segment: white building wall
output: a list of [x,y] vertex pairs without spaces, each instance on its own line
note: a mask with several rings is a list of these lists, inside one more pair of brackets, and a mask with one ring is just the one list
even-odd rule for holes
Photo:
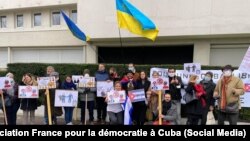
[[[73,46],[87,48],[82,50],[84,58],[81,63],[96,63],[98,58],[97,51],[97,46],[112,46],[119,45],[119,35],[117,23],[115,0],[107,0],[103,1],[99,0],[36,0],[0,0],[0,15],[7,15],[7,29],[0,28],[0,47],[3,48],[9,47],[11,52],[14,47],[24,48],[28,47],[35,48],[50,47],[54,48],[69,47]],[[234,45],[241,44],[250,44],[248,39],[250,36],[250,1],[248,0],[169,0],[129,0],[152,20],[153,20],[160,30],[159,35],[155,43],[143,38],[127,38],[130,37],[140,37],[130,33],[126,30],[121,30],[121,35],[124,45],[134,46],[138,45],[165,45],[194,45],[194,62],[199,62],[204,65],[213,65],[211,58],[215,52],[210,49],[213,44],[217,44],[223,41],[223,44],[230,44]],[[91,37],[92,41],[87,45],[83,42],[75,38],[69,31],[62,18],[60,26],[51,26],[51,11],[63,9],[68,15],[73,8],[78,10],[78,19],[77,23],[84,32]],[[33,27],[33,13],[42,12],[42,25],[39,27]],[[24,27],[16,28],[16,14],[24,14]],[[243,56],[241,51],[233,52],[239,56]],[[244,42],[238,42],[238,38],[243,38]],[[9,59],[10,64],[13,60]],[[95,50],[89,47],[95,47]],[[14,58],[9,55],[8,58]],[[223,65],[223,61],[219,64]],[[0,66],[7,66],[5,64]]]
[[[0,0],[0,16],[7,16],[7,28],[0,28],[0,54],[5,54],[0,56],[1,63],[0,68],[7,68],[7,63],[24,62],[31,62],[54,63],[86,63],[85,43],[75,38],[69,30],[62,17],[62,15],[60,19],[61,24],[56,26],[52,25],[52,20],[51,16],[52,12],[57,11],[63,10],[67,14],[71,16],[71,11],[77,9],[77,5],[76,0],[71,1],[63,0],[54,1],[46,0],[36,0],[32,1],[16,0],[12,0],[11,2],[7,0]],[[34,13],[41,13],[41,26],[34,26]],[[23,27],[17,27],[17,15],[23,14]],[[25,54],[31,54],[26,56]],[[8,47],[9,49],[9,54],[8,51]],[[63,59],[67,57],[67,59]]]
[[[160,30],[159,35],[160,37],[183,36],[191,35],[193,36],[204,35],[208,36],[222,34],[241,34],[245,33],[248,34],[250,29],[250,0],[178,0],[133,0],[129,0],[133,4],[147,15],[153,20]],[[107,0],[103,1],[97,0],[82,0],[78,2],[78,10],[82,18],[78,19],[80,24],[93,38],[111,38],[118,37],[118,33],[115,2],[114,0]],[[132,35],[126,31],[122,31],[122,37],[135,37]]]
[[0,10],[16,9],[31,8],[45,6],[47,7],[48,6],[63,5],[76,4],[78,0],[0,0]]

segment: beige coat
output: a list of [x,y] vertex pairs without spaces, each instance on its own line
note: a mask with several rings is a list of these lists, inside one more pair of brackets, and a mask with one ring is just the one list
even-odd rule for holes
[[[232,79],[231,80],[226,87],[227,87],[226,94],[226,100],[227,104],[239,102],[237,103],[240,103],[240,95],[243,95],[244,93],[244,86],[243,82],[240,78],[232,76]],[[218,92],[219,96],[220,97],[221,97],[222,91],[222,79],[220,79],[217,84],[215,89],[214,92]],[[233,91],[235,88],[235,94]],[[218,102],[219,104],[220,102],[220,98]],[[219,105],[220,107],[220,104]]]

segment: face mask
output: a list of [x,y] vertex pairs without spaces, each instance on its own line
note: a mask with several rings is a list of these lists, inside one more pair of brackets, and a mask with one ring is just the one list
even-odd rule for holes
[[224,76],[228,77],[232,75],[232,71],[231,70],[227,70],[225,71],[224,72]]
[[9,78],[10,84],[13,85],[14,85],[14,81],[13,78]]
[[84,77],[89,77],[89,74],[85,74]]
[[204,80],[206,81],[210,81],[212,79],[210,77],[206,76],[205,76]]
[[168,73],[169,77],[174,77],[175,75],[175,73]]
[[128,67],[128,70],[132,70],[130,71],[135,72],[135,68],[133,67]]

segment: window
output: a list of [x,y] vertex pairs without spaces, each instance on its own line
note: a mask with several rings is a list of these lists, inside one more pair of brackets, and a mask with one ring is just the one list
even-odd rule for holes
[[75,23],[77,23],[77,10],[72,10],[71,16],[71,20]]
[[41,26],[41,13],[35,13],[34,16],[34,26]]
[[17,27],[23,27],[23,15],[17,15]]
[[7,26],[7,20],[6,16],[0,16],[0,28],[6,28]]
[[60,25],[60,12],[52,12],[52,25]]

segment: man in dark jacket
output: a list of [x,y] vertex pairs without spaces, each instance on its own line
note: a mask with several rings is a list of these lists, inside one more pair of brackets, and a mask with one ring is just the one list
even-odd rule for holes
[[202,84],[203,87],[206,92],[205,101],[206,99],[206,105],[203,109],[201,124],[201,125],[205,125],[206,124],[208,111],[213,111],[214,107],[215,99],[213,98],[213,94],[216,84],[214,83],[212,79],[213,77],[213,73],[211,72],[207,72],[205,75],[204,79],[199,83]]
[[177,123],[177,108],[175,104],[176,103],[173,103],[171,99],[171,95],[167,93],[167,94],[164,95],[164,101],[162,103],[162,114],[159,115],[159,118],[162,118],[171,125],[176,125]]
[[[107,112],[107,103],[105,102],[105,98],[103,97],[96,97],[97,111],[97,116],[98,122],[102,123],[100,124],[105,124]],[[109,80],[109,74],[105,69],[105,65],[103,64],[99,64],[99,66],[98,70],[95,74],[96,81],[105,81]]]
[[184,88],[184,86],[182,82],[182,79],[174,74],[176,73],[175,69],[171,68],[169,69],[168,70],[169,81],[170,85],[169,86],[169,90],[166,91],[166,93],[170,93],[172,98],[172,102],[177,106],[177,125],[180,125],[181,123],[181,97],[182,99],[181,92],[181,88]]

